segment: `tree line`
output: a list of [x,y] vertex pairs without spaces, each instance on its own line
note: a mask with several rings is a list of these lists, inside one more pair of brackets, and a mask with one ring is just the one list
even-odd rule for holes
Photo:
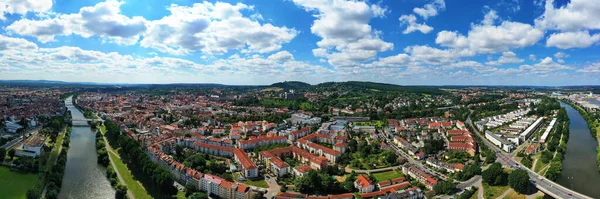
[[168,197],[176,194],[177,190],[173,185],[175,178],[169,171],[151,160],[149,156],[145,153],[143,148],[132,138],[120,133],[120,128],[113,122],[109,120],[105,122],[107,133],[106,131],[106,136],[113,147],[121,147],[120,153],[121,157],[124,157],[129,168],[135,173],[140,172],[141,176],[137,176],[141,181],[150,186],[147,190],[155,190],[163,196]]

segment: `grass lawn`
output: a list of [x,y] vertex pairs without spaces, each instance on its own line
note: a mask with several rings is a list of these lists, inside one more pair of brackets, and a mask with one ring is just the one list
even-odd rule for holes
[[526,197],[526,195],[517,193],[516,191],[512,190],[511,190],[508,195],[505,196],[504,199],[525,199]]
[[141,183],[134,179],[130,171],[127,167],[122,161],[121,159],[111,152],[108,152],[108,153],[110,157],[114,162],[117,170],[122,177],[127,187],[132,193],[136,199],[143,199],[147,198],[150,199],[152,198],[145,189],[142,185]]
[[185,192],[181,191],[178,191],[177,196],[176,194],[176,199],[186,199]]
[[350,176],[350,174],[345,174],[347,175],[339,176],[335,176],[336,180],[339,182],[343,182],[347,179],[346,178]]
[[496,198],[501,195],[507,190],[511,188],[508,186],[490,186],[485,183],[483,183],[484,191],[484,197],[487,198]]
[[269,186],[266,181],[261,179],[262,180],[254,180],[254,181],[252,180],[240,181],[245,184],[254,186],[264,188],[268,188]]
[[0,166],[0,186],[1,198],[12,199],[25,199],[27,190],[31,188],[35,183],[38,177],[37,174],[21,173],[11,171],[9,167]]
[[402,177],[403,175],[403,174],[394,170],[390,170],[392,171],[387,171],[383,172],[375,173],[372,174],[377,181],[379,182],[396,178]]
[[50,169],[56,160],[59,154],[59,149],[61,146],[63,142],[64,138],[66,134],[66,128],[65,130],[61,131],[58,136],[54,145],[54,146],[51,151],[47,162],[45,167],[43,168]]
[[540,160],[538,160],[535,166],[534,171],[534,172],[539,173],[540,173],[539,171],[543,168],[547,166],[548,165],[544,163]]

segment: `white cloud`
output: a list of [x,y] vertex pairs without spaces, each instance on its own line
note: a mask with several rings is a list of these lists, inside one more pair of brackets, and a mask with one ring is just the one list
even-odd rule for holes
[[407,34],[411,33],[415,31],[419,31],[423,33],[424,34],[426,34],[433,30],[433,28],[429,26],[424,23],[420,24],[416,22],[416,17],[412,14],[408,15],[402,15],[399,19],[402,25],[406,25],[407,26],[405,30],[404,29],[403,34]]
[[393,44],[383,41],[380,37],[380,32],[375,30],[369,25],[369,21],[375,17],[383,17],[388,10],[377,5],[368,5],[367,2],[359,1],[333,0],[292,0],[295,4],[303,8],[308,12],[313,12],[316,19],[311,27],[311,32],[323,39],[316,43],[319,48],[313,49],[313,54],[318,57],[323,57],[328,59],[329,64],[335,67],[355,67],[360,65],[360,62],[371,60],[376,57],[377,53],[393,49]]
[[490,10],[484,17],[482,24],[487,25],[491,25],[495,24],[495,23],[499,18],[496,11],[494,10]]
[[287,51],[281,51],[276,53],[275,53],[269,56],[268,59],[269,60],[271,60],[279,62],[283,62],[287,61],[292,60],[294,59],[293,55]]
[[18,38],[13,38],[0,35],[0,52],[7,51],[18,51],[33,50],[37,49],[37,45],[36,44],[24,39]]
[[446,8],[444,0],[434,0],[434,2],[424,5],[424,7],[422,8],[415,8],[414,7],[413,12],[419,15],[425,19],[426,20],[430,17],[438,15],[438,11],[443,10]]
[[462,62],[458,62],[443,66],[443,68],[449,70],[453,69],[470,68],[476,69],[479,68],[484,67],[483,64],[480,63],[475,61],[460,61]]
[[283,44],[290,42],[298,33],[294,28],[278,27],[268,23],[262,24],[257,21],[243,16],[241,10],[249,10],[254,9],[250,6],[240,3],[234,5],[227,3],[218,2],[216,3],[205,2],[201,3],[196,3],[191,6],[181,6],[173,4],[167,8],[171,14],[157,20],[149,22],[149,28],[141,42],[141,46],[158,49],[160,51],[175,54],[187,54],[197,50],[211,54],[219,54],[228,52],[231,50],[241,50],[246,53],[252,52],[267,53],[281,49]]
[[596,62],[584,67],[584,68],[577,70],[577,72],[586,73],[600,73],[600,62]]
[[79,13],[71,14],[59,14],[54,18],[38,20],[22,19],[13,23],[6,28],[10,32],[18,34],[36,37],[42,43],[54,41],[54,36],[75,34],[87,38],[94,36],[100,36],[104,41],[131,45],[137,43],[141,33],[147,30],[146,23],[147,22],[144,18],[137,16],[131,18],[120,14],[120,7],[124,2],[113,0],[108,0],[105,2],[101,2],[92,7],[84,7],[80,9]]
[[243,58],[236,54],[227,58],[219,59],[209,64],[201,64],[185,59],[155,56],[151,57],[140,57],[111,52],[107,53],[93,50],[84,50],[78,47],[64,46],[53,48],[42,48],[24,39],[7,37],[0,35],[0,79],[24,78],[31,79],[39,79],[58,78],[102,82],[156,83],[171,82],[222,82],[224,78],[230,78],[228,82],[233,83],[244,83],[253,82],[270,83],[277,81],[294,79],[311,82],[328,80],[332,78],[332,70],[318,65],[313,65],[306,62],[294,60],[293,56],[287,51],[278,52],[266,57],[257,54]]
[[590,46],[599,41],[600,41],[600,34],[590,35],[588,31],[577,31],[579,32],[574,32],[554,33],[549,36],[546,43],[546,47],[556,47],[561,49],[580,48],[585,48]]
[[387,57],[382,57],[380,58],[376,61],[372,63],[366,65],[366,66],[371,67],[396,67],[405,66],[412,62],[413,61],[411,57],[409,55],[401,53],[401,54],[396,55]]
[[558,59],[566,58],[570,57],[570,55],[563,52],[558,52],[554,54],[554,57]]
[[557,8],[554,7],[554,0],[546,0],[545,5],[545,10],[543,14],[535,20],[535,25],[547,29],[570,31],[575,31],[585,29],[600,29],[600,23],[597,22],[600,17],[600,5],[597,0],[572,0],[565,6]]
[[533,45],[543,37],[544,32],[528,24],[518,22],[504,21],[497,26],[490,24],[473,24],[467,36],[462,35],[456,32],[448,31],[445,30],[438,33],[436,40],[436,43],[442,46],[458,49],[466,49],[478,54],[481,53],[494,53],[506,51],[512,49],[525,47]]
[[536,56],[534,54],[530,54],[529,56],[529,60],[533,61],[536,60]]
[[52,0],[2,0],[0,3],[0,20],[6,20],[6,14],[17,14],[24,15],[30,12],[40,13],[41,12],[45,12],[51,9],[53,4]]
[[501,57],[496,61],[494,61],[486,62],[487,65],[493,65],[497,66],[505,64],[511,64],[520,63],[524,61],[524,60],[517,57],[516,53],[509,51],[505,52],[503,52]]
[[467,51],[461,51],[449,49],[450,50],[444,50],[431,47],[427,46],[410,46],[403,49],[406,53],[410,54],[411,58],[415,59],[415,61],[436,65],[441,64],[447,64],[455,61],[464,56],[470,56],[474,55]]
[[562,70],[572,70],[575,68],[568,66],[564,65],[554,62],[552,58],[551,57],[547,57],[543,59],[539,63],[532,65],[522,65],[518,68],[522,71],[526,71],[532,74],[546,74],[550,72]]

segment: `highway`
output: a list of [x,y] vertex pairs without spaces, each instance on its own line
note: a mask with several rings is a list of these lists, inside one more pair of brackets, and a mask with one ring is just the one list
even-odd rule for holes
[[493,151],[497,154],[497,161],[503,165],[511,169],[523,169],[527,171],[530,177],[530,182],[543,192],[555,198],[561,198],[578,199],[580,198],[585,199],[592,198],[576,192],[575,192],[556,183],[547,179],[524,166],[520,162],[516,161],[506,153],[493,144],[485,138],[473,124],[470,118],[470,113],[466,121],[476,132],[472,133],[477,135],[483,142],[486,145]]

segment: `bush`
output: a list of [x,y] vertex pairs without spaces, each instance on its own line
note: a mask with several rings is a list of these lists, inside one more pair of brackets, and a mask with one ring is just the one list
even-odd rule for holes
[[127,187],[121,184],[117,184],[115,187],[115,198],[117,199],[121,199],[125,198],[125,197],[127,193]]

